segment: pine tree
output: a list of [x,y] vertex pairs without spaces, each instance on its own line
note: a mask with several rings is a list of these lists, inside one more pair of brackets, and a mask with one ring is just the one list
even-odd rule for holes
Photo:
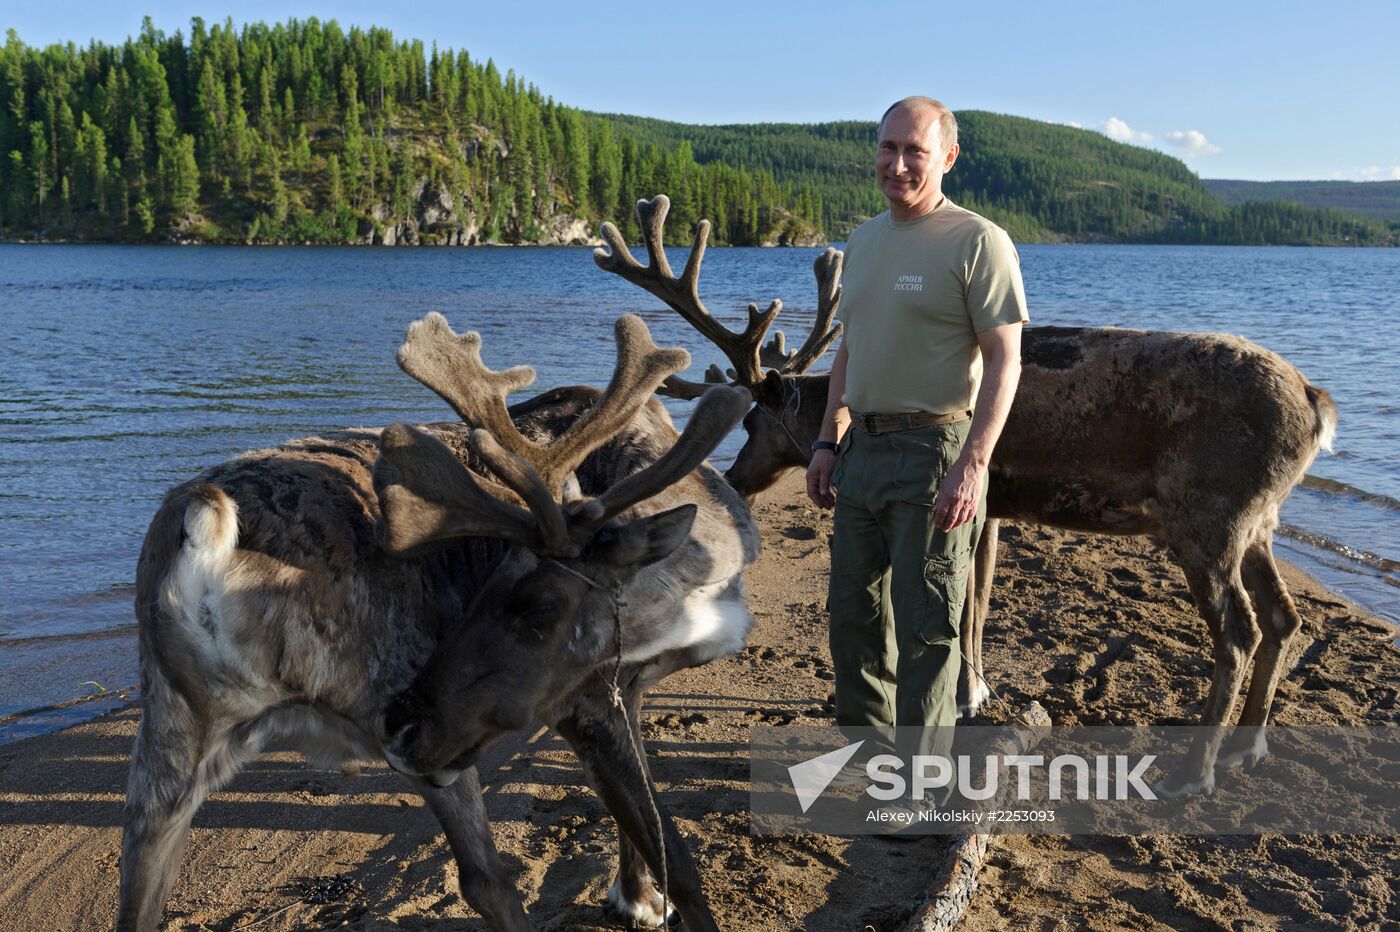
[[258,73],[259,103],[257,117],[257,125],[264,133],[275,124],[277,117],[273,102],[274,88],[275,83],[270,59],[265,59]]
[[87,179],[85,185],[88,189],[89,202],[86,206],[94,207],[100,215],[107,216],[109,207],[108,184],[108,174],[109,164],[105,135],[100,127],[92,123],[88,114],[83,114],[83,134],[85,139]]
[[280,161],[274,157],[270,175],[271,187],[271,218],[274,224],[273,235],[281,237],[291,209],[290,198],[282,176],[282,171]]
[[340,161],[333,152],[328,159],[329,210],[337,219],[348,213],[348,206],[345,199]]
[[611,128],[602,123],[597,123],[592,134],[592,147],[590,160],[594,168],[591,181],[591,191],[595,213],[605,219],[626,218],[630,215],[626,211],[619,213],[619,201],[622,185],[623,152],[613,135]]
[[123,226],[130,225],[130,212],[129,191],[125,179],[121,160],[113,154],[110,160],[108,171],[109,185],[109,204],[111,212],[117,216]]
[[362,189],[363,137],[357,134],[346,138],[344,151],[345,155],[345,182],[348,193],[348,198],[352,207],[357,207],[362,201]]
[[590,192],[589,187],[591,165],[589,139],[582,118],[576,111],[566,109],[562,125],[563,158],[566,168],[566,189],[571,201],[581,213],[588,210]]
[[12,228],[21,227],[28,219],[28,194],[25,180],[27,173],[23,155],[19,150],[11,150],[8,157],[7,176],[10,181],[6,184],[4,211],[5,222]]
[[291,160],[293,168],[297,175],[297,183],[299,187],[302,183],[303,174],[311,165],[311,150],[305,124],[300,122],[297,126],[297,134],[291,149],[292,156]]
[[201,70],[197,88],[197,104],[199,140],[199,152],[211,178],[217,180],[220,176],[220,157],[226,147],[225,130],[227,122],[227,104],[223,83],[216,77],[213,61],[206,59]]
[[31,142],[29,168],[34,201],[37,212],[37,220],[42,226],[46,221],[46,200],[51,182],[49,173],[51,161],[47,135],[41,122],[30,123]]
[[391,212],[396,221],[409,218],[412,205],[412,188],[415,183],[411,148],[405,139],[396,147],[392,173],[392,191]]
[[181,135],[177,139],[171,159],[169,179],[169,209],[177,216],[189,215],[198,212],[199,174],[195,151],[195,141],[191,135]]
[[71,231],[74,224],[71,197],[70,183],[67,175],[62,175],[60,183],[60,216],[64,227]]

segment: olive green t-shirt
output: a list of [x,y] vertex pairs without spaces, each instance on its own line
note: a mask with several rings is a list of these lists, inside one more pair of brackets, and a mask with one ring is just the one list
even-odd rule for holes
[[945,198],[936,209],[913,221],[897,222],[886,212],[861,225],[847,241],[843,277],[843,295],[838,317],[843,321],[847,363],[845,401],[852,410],[861,413],[957,412],[973,408],[983,372],[977,332],[1029,320],[1017,252],[1005,230],[979,215],[955,205]]

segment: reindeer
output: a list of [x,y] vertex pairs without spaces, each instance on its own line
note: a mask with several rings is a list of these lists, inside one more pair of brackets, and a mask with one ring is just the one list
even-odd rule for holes
[[[1265,731],[1284,657],[1302,621],[1272,556],[1272,536],[1283,501],[1322,449],[1330,451],[1337,420],[1332,399],[1281,357],[1244,339],[1224,334],[1165,333],[1111,328],[1027,327],[1022,338],[1022,374],[1012,409],[989,466],[988,520],[973,561],[961,630],[960,702],[970,715],[987,697],[980,646],[996,559],[999,518],[1099,533],[1153,536],[1166,544],[1179,564],[1210,635],[1215,669],[1201,719],[1205,728],[1176,773],[1159,783],[1157,792],[1168,797],[1213,792],[1216,765],[1252,767],[1268,753]],[[709,223],[700,222],[683,275],[674,277],[665,256],[662,233],[670,201],[662,195],[636,205],[650,261],[644,267],[627,252],[615,227],[605,224],[602,233],[613,250],[595,250],[597,264],[654,294],[721,349],[733,367],[726,373],[711,365],[703,383],[669,378],[659,391],[681,398],[698,397],[709,384],[730,380],[752,391],[755,404],[742,421],[749,437],[725,477],[749,500],[791,469],[806,467],[826,409],[828,376],[804,374],[841,333],[834,319],[841,297],[841,252],[831,248],[817,258],[818,306],[813,330],[800,349],[786,352],[782,332],[762,343],[782,304],[775,299],[764,312],[751,303],[745,328],[736,334],[715,320],[698,297],[698,279]],[[1251,657],[1253,668],[1239,723],[1227,747],[1221,747]]]
[[440,315],[432,314],[411,326],[398,356],[402,368],[446,399],[466,423],[353,430],[298,440],[217,465],[168,492],[146,536],[136,576],[143,714],[132,757],[124,817],[119,930],[155,929],[196,808],[273,737],[285,737],[321,764],[383,756],[419,791],[439,820],[458,864],[463,897],[497,930],[529,929],[523,908],[494,847],[473,762],[488,744],[509,730],[549,722],[567,739],[621,830],[621,870],[608,896],[630,920],[652,925],[667,919],[656,876],[689,927],[715,930],[693,861],[672,822],[655,804],[636,719],[641,691],[666,673],[735,652],[751,626],[740,573],[758,552],[758,533],[743,501],[703,459],[750,405],[747,391],[722,386],[704,396],[679,438],[652,390],[690,362],[684,350],[657,350],[640,318],[622,317],[616,327],[618,362],[607,391],[563,388],[508,410],[504,398],[535,378],[528,366],[493,373],[481,362],[478,334],[456,335]]

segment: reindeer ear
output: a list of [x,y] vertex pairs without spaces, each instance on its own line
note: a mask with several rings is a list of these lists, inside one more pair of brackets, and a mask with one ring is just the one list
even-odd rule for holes
[[777,370],[771,369],[766,372],[764,379],[754,389],[755,402],[766,407],[779,408],[783,405],[784,394],[781,374]]
[[663,560],[682,545],[689,536],[698,508],[695,504],[686,504],[670,510],[629,522],[620,526],[610,525],[599,531],[594,537],[591,556],[619,567],[641,567]]

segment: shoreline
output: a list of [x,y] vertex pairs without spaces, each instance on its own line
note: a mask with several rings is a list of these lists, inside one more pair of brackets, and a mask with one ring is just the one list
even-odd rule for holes
[[[592,249],[606,245],[600,238],[578,243],[521,243],[483,242],[467,244],[424,243],[387,245],[380,243],[347,242],[343,243],[218,242],[158,240],[154,241],[126,240],[61,240],[47,239],[31,240],[0,237],[0,245],[51,246],[141,246],[186,247],[289,248],[438,249],[484,249],[545,248]],[[1058,238],[1015,242],[1016,246],[1131,246],[1231,248],[1254,249],[1266,248],[1388,251],[1400,248],[1400,241],[1384,245],[1344,243],[1287,243],[1255,244]],[[821,249],[847,242],[840,238],[817,244],[767,243],[752,245],[708,244],[706,250],[751,249]],[[628,242],[630,248],[644,248],[644,242]],[[687,249],[686,244],[669,244],[668,249]]]
[[[648,697],[642,715],[653,774],[698,864],[719,926],[736,930],[900,928],[924,890],[937,845],[817,836],[755,837],[748,830],[747,733],[752,724],[829,722],[831,682],[823,607],[830,515],[816,513],[791,477],[759,499],[764,554],[747,572],[756,625],[742,653],[665,679]],[[355,777],[312,769],[290,752],[263,753],[200,810],[164,915],[172,927],[258,925],[269,930],[346,923],[354,929],[485,928],[456,892],[456,869],[422,802],[380,762]],[[1006,928],[1272,928],[1285,925],[1340,929],[1384,924],[1400,913],[1400,896],[1386,880],[1400,863],[1400,841],[1394,837],[1317,840],[1276,836],[1016,836],[993,848],[963,927],[974,932]],[[1006,524],[985,644],[987,677],[1011,706],[1039,699],[1057,725],[1189,721],[1198,714],[1210,676],[1208,638],[1176,568],[1145,539],[1100,537]],[[21,927],[106,928],[115,912],[121,802],[138,711],[129,705],[65,730],[0,747],[0,912]],[[603,904],[617,852],[615,829],[559,738],[542,731],[509,736],[490,750],[482,768],[486,805],[505,864],[538,926],[587,930],[621,928]],[[1273,718],[1278,724],[1394,724],[1400,688],[1400,657],[1389,625],[1343,601],[1290,565],[1282,568],[1304,620],[1280,685]],[[1216,792],[1251,777],[1230,772]],[[310,895],[342,878],[335,896]]]

